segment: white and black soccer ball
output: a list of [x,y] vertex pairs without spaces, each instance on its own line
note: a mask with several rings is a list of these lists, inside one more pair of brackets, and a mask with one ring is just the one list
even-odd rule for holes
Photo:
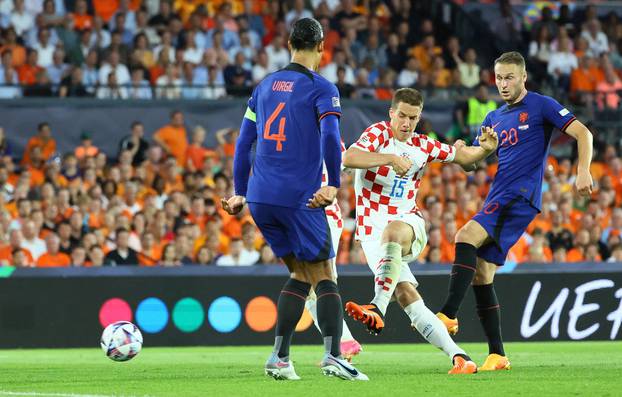
[[102,349],[108,358],[115,361],[127,361],[133,358],[141,351],[143,340],[141,332],[133,323],[126,321],[118,321],[107,326],[102,333],[100,344]]

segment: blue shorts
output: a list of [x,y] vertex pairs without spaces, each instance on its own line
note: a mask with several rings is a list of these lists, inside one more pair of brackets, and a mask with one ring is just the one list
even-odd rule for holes
[[519,239],[533,219],[538,214],[538,210],[523,196],[514,194],[508,194],[495,197],[488,198],[484,204],[482,209],[472,219],[478,223],[486,230],[488,234],[494,241],[483,246],[477,250],[477,256],[489,262],[496,264],[500,266],[504,264],[508,252]]
[[248,203],[251,214],[256,224],[277,257],[281,258],[293,254],[298,260],[311,261],[320,261],[329,259],[335,256],[332,245],[331,234],[326,215],[323,209],[300,209],[257,203]]

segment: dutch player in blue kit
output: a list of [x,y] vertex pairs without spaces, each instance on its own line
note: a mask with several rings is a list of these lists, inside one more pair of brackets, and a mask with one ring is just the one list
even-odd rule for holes
[[575,186],[579,194],[590,195],[592,190],[592,180],[589,169],[592,157],[592,136],[589,130],[569,111],[552,98],[528,91],[525,87],[526,78],[525,61],[518,52],[503,53],[494,63],[497,89],[506,104],[488,114],[482,125],[482,129],[492,128],[497,132],[500,141],[497,150],[498,168],[487,197],[481,210],[457,232],[455,239],[455,258],[451,273],[448,297],[438,316],[445,324],[452,335],[458,331],[457,313],[468,287],[472,283],[479,317],[489,344],[489,354],[479,371],[510,370],[510,363],[505,354],[501,335],[499,303],[493,285],[496,268],[504,264],[508,252],[540,210],[542,184],[552,133],[555,128],[575,138],[578,144],[578,171]]
[[[249,100],[236,145],[234,160],[234,178],[235,196],[223,201],[223,208],[230,214],[238,213],[247,202],[253,219],[276,255],[284,261],[290,272],[290,277],[281,290],[277,305],[277,322],[274,349],[265,366],[265,373],[277,379],[299,380],[288,354],[292,336],[304,309],[306,299],[312,287],[317,295],[317,317],[324,341],[325,353],[320,368],[325,375],[354,380],[368,380],[367,376],[348,363],[341,355],[340,347],[343,319],[341,299],[330,262],[334,255],[329,227],[323,207],[333,203],[340,183],[341,151],[339,120],[341,113],[339,94],[336,86],[315,72],[318,68],[324,46],[322,27],[315,19],[305,18],[294,22],[288,44],[293,57],[287,67],[271,74],[258,84]],[[327,169],[328,185],[321,188],[323,163]],[[254,157],[251,161],[251,147],[256,143]]]

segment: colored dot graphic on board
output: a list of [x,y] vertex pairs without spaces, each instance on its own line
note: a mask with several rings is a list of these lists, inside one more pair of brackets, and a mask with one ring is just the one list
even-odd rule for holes
[[276,323],[277,317],[277,308],[274,302],[270,298],[263,296],[258,296],[249,301],[245,310],[245,319],[250,329],[257,332],[265,332],[273,328]]
[[223,333],[227,333],[236,329],[240,323],[242,313],[238,302],[231,298],[226,296],[222,296],[213,301],[208,310],[208,320],[211,326],[217,331]]
[[174,324],[180,331],[189,333],[198,330],[204,322],[205,316],[202,305],[194,298],[187,297],[178,301],[175,305],[172,311],[172,320]]
[[168,309],[162,300],[154,297],[149,297],[140,302],[136,310],[136,318],[137,324],[142,331],[149,333],[158,333],[167,325],[169,316]]
[[117,321],[132,321],[132,311],[130,306],[125,300],[118,298],[110,298],[103,303],[100,309],[99,314],[99,318],[100,324],[104,327],[108,326],[108,325]]

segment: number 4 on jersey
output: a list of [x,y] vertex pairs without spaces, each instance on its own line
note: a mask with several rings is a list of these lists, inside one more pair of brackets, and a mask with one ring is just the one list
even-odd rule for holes
[[264,133],[263,138],[267,140],[273,140],[277,142],[276,147],[276,151],[281,152],[283,148],[282,142],[286,142],[285,127],[286,117],[281,117],[279,121],[278,128],[278,133],[272,134],[270,132],[272,124],[281,112],[285,106],[285,102],[280,102],[276,108],[272,113],[266,122],[264,126]]

